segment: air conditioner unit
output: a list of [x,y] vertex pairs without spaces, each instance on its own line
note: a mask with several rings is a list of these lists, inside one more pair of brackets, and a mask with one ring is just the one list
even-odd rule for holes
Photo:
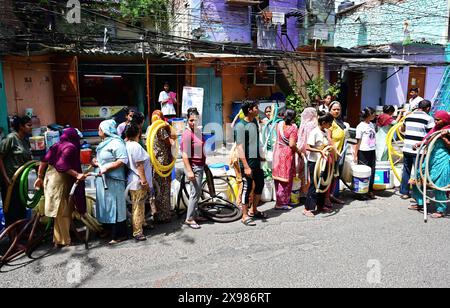
[[260,70],[256,68],[254,71],[254,84],[257,86],[272,86],[276,85],[276,70]]

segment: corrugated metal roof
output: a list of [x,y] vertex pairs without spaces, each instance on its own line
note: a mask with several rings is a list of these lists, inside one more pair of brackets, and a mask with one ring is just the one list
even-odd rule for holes
[[189,52],[185,54],[187,55],[191,55],[195,58],[270,58],[270,56],[252,55],[238,54],[218,53],[209,53],[193,52]]
[[352,58],[338,57],[334,57],[332,60],[334,64],[344,64],[351,68],[379,67],[402,66],[408,66],[414,64],[411,62],[399,59],[391,58]]

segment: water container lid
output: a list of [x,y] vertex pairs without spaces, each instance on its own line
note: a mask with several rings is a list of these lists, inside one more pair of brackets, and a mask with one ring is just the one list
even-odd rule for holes
[[229,170],[229,166],[225,164],[221,163],[219,163],[215,164],[209,165],[209,168],[212,169],[224,169],[224,167],[227,171]]

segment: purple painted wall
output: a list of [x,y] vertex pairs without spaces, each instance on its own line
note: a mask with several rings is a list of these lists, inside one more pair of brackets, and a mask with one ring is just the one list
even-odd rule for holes
[[[424,99],[432,100],[444,74],[445,67],[439,66],[428,66],[432,63],[441,63],[445,61],[444,47],[426,45],[422,46],[416,46],[407,46],[405,52],[413,54],[409,56],[405,56],[404,60],[416,63],[420,67],[427,67],[427,72],[425,84],[425,90]],[[389,79],[387,85],[386,104],[400,105],[406,102],[408,98],[409,67],[406,67],[395,76]],[[393,51],[398,54],[403,53],[403,49],[394,47]],[[394,68],[388,70],[388,76],[395,72]],[[395,57],[402,59],[401,55]],[[420,55],[414,55],[414,53],[420,53]],[[428,55],[424,55],[424,53],[428,53]]]
[[250,7],[231,6],[225,3],[225,0],[203,0],[203,6],[201,14],[201,27],[205,30],[205,34],[202,38],[209,41],[220,42],[249,43],[251,42],[251,32]]
[[[251,8],[243,6],[234,6],[225,3],[225,0],[203,0],[201,12],[201,27],[205,32],[201,39],[216,42],[232,42],[237,43],[252,44],[251,33]],[[276,12],[287,13],[299,9],[305,10],[305,0],[273,0],[269,2],[269,9]],[[299,39],[299,27],[296,17],[287,18],[287,33],[295,48],[298,47]],[[282,43],[273,32],[272,35],[266,37],[274,42],[266,42],[257,46],[269,48],[283,49],[283,43],[289,50],[293,50],[290,44],[284,36]],[[277,27],[278,36],[281,36],[281,27]],[[200,0],[191,0],[194,2]]]

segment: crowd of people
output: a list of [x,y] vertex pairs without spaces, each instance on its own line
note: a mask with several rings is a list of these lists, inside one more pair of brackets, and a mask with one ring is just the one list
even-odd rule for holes
[[[312,180],[317,171],[316,165],[324,161],[339,162],[345,154],[346,132],[348,128],[341,118],[342,106],[328,95],[320,108],[308,107],[302,112],[300,127],[295,123],[296,111],[287,108],[281,120],[271,124],[272,108],[265,109],[266,119],[258,121],[259,110],[257,102],[245,102],[234,122],[235,144],[231,153],[239,187],[237,202],[242,211],[242,223],[247,226],[256,226],[256,219],[268,219],[268,214],[258,209],[265,184],[263,166],[266,160],[261,143],[261,125],[273,125],[276,141],[273,149],[272,174],[276,191],[275,210],[288,211],[292,209],[291,196],[295,176],[300,179],[301,189],[306,195],[303,215],[313,218],[319,213],[333,211],[333,204],[345,204],[339,197],[339,164],[335,164],[330,184],[316,183]],[[156,172],[149,154],[142,145],[144,117],[141,113],[126,109],[126,121],[119,125],[113,119],[100,122],[98,133],[101,139],[91,164],[94,169],[96,193],[96,218],[103,226],[102,237],[108,237],[112,245],[127,239],[127,194],[130,194],[132,233],[136,241],[146,240],[143,229],[154,227],[145,220],[145,206],[150,196],[154,196],[151,209],[154,223],[165,223],[170,221],[172,216],[171,196],[171,178]],[[43,159],[39,167],[35,188],[45,190],[45,215],[54,218],[54,242],[56,246],[66,246],[72,243],[70,233],[73,211],[86,214],[86,202],[84,181],[89,174],[82,171],[80,159],[80,132],[73,128],[66,128],[56,146],[52,146]],[[436,131],[450,128],[450,114],[444,111],[435,112],[434,119],[430,116],[431,102],[422,99],[415,111],[407,115],[402,129],[405,137],[403,177],[400,192],[404,200],[413,197],[417,203],[409,208],[418,211],[423,205],[423,196],[416,187],[418,178],[414,179],[411,173],[418,149],[425,138]],[[199,126],[200,114],[196,108],[190,108],[187,112],[187,125],[182,137],[181,148],[185,174],[191,189],[184,224],[193,229],[201,228],[200,223],[206,220],[198,211],[206,159],[204,148],[205,140]],[[373,108],[365,108],[361,114],[361,122],[356,129],[356,144],[352,149],[354,163],[371,167],[370,186],[366,199],[376,199],[374,192],[375,167],[377,160],[387,160],[387,150],[384,140],[389,129],[399,121],[401,117],[393,118],[395,110],[392,106],[385,106],[382,115],[377,116]],[[8,135],[0,144],[0,182],[3,201],[15,172],[32,158],[27,136],[31,133],[31,119],[27,117],[15,117],[12,125],[14,132]],[[436,147],[430,160],[431,175],[435,183],[446,187],[450,180],[450,135],[443,134]],[[157,132],[152,148],[158,164],[169,165],[174,159],[172,148],[176,145],[177,135],[167,122]],[[9,212],[5,214],[7,226],[26,216],[25,209],[18,201],[18,189],[14,188]],[[446,215],[446,202],[437,203],[436,219]],[[166,121],[163,112],[156,110],[151,117],[151,122]],[[447,201],[446,192],[435,191],[436,200]],[[71,189],[76,182],[76,189],[71,194]],[[162,101],[167,101],[171,97],[163,97]]]

